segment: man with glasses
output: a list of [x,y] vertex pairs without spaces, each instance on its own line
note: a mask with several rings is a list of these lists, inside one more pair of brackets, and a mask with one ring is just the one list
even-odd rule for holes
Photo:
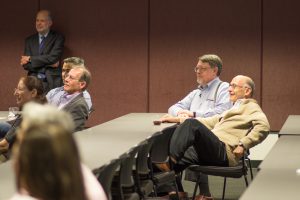
[[[209,117],[218,114],[220,114],[227,110],[232,106],[230,102],[228,90],[229,84],[226,82],[222,82],[219,77],[221,73],[223,65],[220,57],[216,55],[211,54],[207,54],[200,57],[196,67],[194,69],[197,78],[198,88],[189,93],[186,97],[170,107],[168,111],[169,115],[175,116],[198,117]],[[200,193],[206,196],[210,196],[210,193],[208,185],[208,179],[207,175],[202,175],[201,178],[200,189]],[[190,171],[188,169],[185,174],[186,174],[186,180],[195,181],[197,180],[197,175]],[[190,151],[189,153],[193,158],[194,152]]]
[[184,115],[191,117],[207,117],[212,116],[216,114],[220,114],[231,107],[229,99],[228,90],[228,86],[229,86],[227,82],[223,82],[219,79],[222,69],[222,60],[216,55],[204,55],[200,57],[197,65],[194,69],[196,73],[197,81],[199,85],[198,88],[189,93],[187,96],[177,103],[169,108],[168,113],[173,116],[177,116]]
[[[65,78],[70,70],[74,67],[76,66],[80,66],[84,67],[84,59],[77,57],[71,57],[64,59],[64,60],[62,68],[62,78],[64,82]],[[55,101],[54,98],[58,96],[57,93],[63,93],[64,91],[64,87],[62,86],[60,87],[58,87],[51,90],[47,93],[46,97],[49,103]],[[83,96],[89,108],[89,112],[91,112],[92,108],[92,104],[91,97],[87,90],[84,90],[83,92]]]
[[[252,99],[255,86],[253,80],[246,76],[239,75],[232,79],[229,89],[230,100],[233,104],[233,107],[219,115],[205,118],[199,117],[194,119],[186,117],[166,117],[161,121],[172,122],[180,122],[181,124],[175,131],[172,137],[170,145],[170,153],[172,162],[175,163],[175,171],[181,171],[193,164],[223,166],[233,166],[237,165],[240,159],[244,155],[244,151],[262,142],[268,135],[270,128],[267,118],[260,107],[254,99]],[[194,157],[191,157],[186,153],[192,150],[196,153]],[[201,199],[212,199],[212,197],[201,196]]]
[[85,99],[83,96],[83,93],[87,88],[90,82],[91,76],[89,71],[85,67],[81,66],[73,66],[73,67],[64,78],[64,83],[63,90],[56,93],[51,96],[48,100],[49,103],[56,106],[60,109],[64,110],[70,113],[74,121],[75,125],[75,132],[83,129],[89,113],[89,109]]

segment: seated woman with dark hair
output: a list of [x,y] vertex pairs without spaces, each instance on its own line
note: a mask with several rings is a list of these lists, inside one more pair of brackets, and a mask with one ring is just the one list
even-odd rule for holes
[[[26,76],[20,78],[17,88],[15,90],[14,94],[16,97],[16,102],[19,108],[19,110],[22,110],[23,105],[29,101],[33,101],[38,103],[43,104],[47,103],[47,100],[44,94],[43,86],[41,81],[40,80],[33,76]],[[7,152],[14,141],[16,136],[16,128],[18,128],[22,120],[22,116],[21,115],[17,115],[15,120],[13,121],[11,126],[8,131],[0,142],[0,154]]]
[[13,161],[15,173],[17,180],[17,187],[18,193],[13,196],[11,200],[69,200],[107,200],[103,190],[96,178],[87,167],[81,164],[78,149],[72,134],[74,128],[74,124],[69,114],[49,105],[42,106],[37,104],[29,103],[24,108],[22,124],[18,130],[17,139],[13,148]]

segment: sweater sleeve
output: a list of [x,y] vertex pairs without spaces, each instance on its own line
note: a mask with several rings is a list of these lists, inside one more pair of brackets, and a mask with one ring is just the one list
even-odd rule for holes
[[262,111],[256,111],[258,112],[254,112],[250,117],[254,120],[252,120],[252,128],[250,132],[244,137],[240,140],[243,144],[246,149],[248,149],[262,142],[268,135],[270,130],[270,126],[266,116],[265,115]]

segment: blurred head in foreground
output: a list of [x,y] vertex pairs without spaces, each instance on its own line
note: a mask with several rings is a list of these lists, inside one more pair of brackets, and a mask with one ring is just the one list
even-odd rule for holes
[[84,189],[83,178],[80,165],[80,160],[78,150],[72,134],[74,127],[71,117],[67,113],[49,105],[41,105],[34,103],[29,103],[24,106],[23,115],[23,121],[19,130],[18,137],[13,152],[14,163],[17,180],[17,188],[20,193],[25,190],[32,197],[45,200],[55,199],[59,200],[66,199],[87,199],[86,194]]

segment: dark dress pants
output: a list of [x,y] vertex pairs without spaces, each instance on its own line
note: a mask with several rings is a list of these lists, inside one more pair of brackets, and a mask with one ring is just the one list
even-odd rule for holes
[[177,172],[184,170],[187,167],[193,164],[205,165],[228,166],[228,161],[225,144],[216,137],[214,133],[210,131],[207,127],[197,120],[195,119],[186,119],[175,131],[171,139],[170,148],[170,155],[178,161],[174,167]]
[[50,90],[61,86],[62,84],[62,80],[61,73],[58,73],[58,74],[48,70],[46,70],[45,77],[46,78],[39,78],[39,77],[37,72],[28,72],[28,76],[34,76],[41,80],[43,85],[44,93],[45,94],[47,94]]

